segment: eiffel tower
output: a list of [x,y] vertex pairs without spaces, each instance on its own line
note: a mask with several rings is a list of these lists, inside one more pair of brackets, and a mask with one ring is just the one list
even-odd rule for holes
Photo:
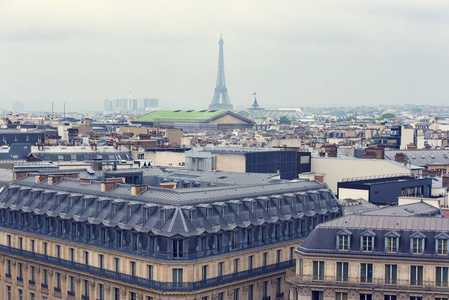
[[224,43],[221,35],[220,34],[219,47],[219,57],[218,68],[217,81],[214,95],[211,103],[209,106],[209,110],[233,110],[233,106],[230,102],[227,90],[225,81],[224,64],[223,45]]

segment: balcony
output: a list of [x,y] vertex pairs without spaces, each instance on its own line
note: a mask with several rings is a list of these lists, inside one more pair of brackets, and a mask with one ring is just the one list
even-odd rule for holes
[[17,281],[22,282],[23,282],[23,277],[17,277]]
[[[228,274],[218,277],[202,280],[190,282],[162,282],[113,271],[75,262],[24,250],[0,245],[0,253],[4,253],[17,256],[36,261],[89,274],[93,276],[101,276],[102,278],[120,281],[142,287],[163,291],[196,291],[225,284],[246,280],[249,278],[276,272],[281,272],[295,267],[297,261],[291,260],[239,272]],[[41,284],[42,288],[48,289],[48,284]],[[83,299],[89,299],[87,295]]]
[[312,275],[305,275],[301,277],[291,273],[287,275],[287,281],[301,285],[324,286],[347,287],[358,287],[381,288],[386,288],[390,289],[418,291],[422,290],[437,291],[447,291],[448,284],[446,282],[426,280],[421,280],[419,281],[407,279],[389,279],[377,278],[355,277],[347,277],[345,281],[341,281],[339,276],[321,276],[318,280]]
[[11,278],[11,274],[9,273],[5,273],[5,277],[7,278]]
[[29,284],[31,285],[35,285],[35,281],[33,280],[29,280]]
[[43,289],[48,289],[48,284],[46,284],[42,283],[41,286]]
[[73,296],[74,297],[75,296],[75,292],[71,291],[67,291],[67,295],[69,296]]
[[82,297],[82,300],[89,300],[89,296],[85,295],[82,295],[81,299]]
[[61,293],[61,288],[55,287],[54,286],[54,291],[60,293]]
[[281,293],[276,293],[276,299],[280,299],[284,298],[284,292],[279,292]]

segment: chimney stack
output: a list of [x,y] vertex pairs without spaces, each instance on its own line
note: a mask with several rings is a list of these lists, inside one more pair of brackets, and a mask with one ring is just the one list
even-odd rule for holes
[[125,178],[123,177],[119,178],[107,178],[106,177],[105,182],[111,183],[109,182],[122,183],[124,184],[125,182]]
[[442,180],[442,186],[448,188],[449,188],[449,175],[443,175]]
[[115,182],[101,182],[101,192],[107,192],[112,190],[116,187],[117,183]]
[[175,182],[168,182],[164,183],[160,183],[160,187],[162,188],[169,189],[176,189],[177,183]]
[[52,175],[54,176],[49,176],[48,179],[48,183],[49,185],[53,185],[58,183],[63,180],[63,176],[61,175]]
[[401,163],[405,165],[407,165],[407,161],[405,156],[404,153],[400,152],[395,154],[394,161]]
[[80,178],[80,183],[83,184],[91,184],[91,179],[84,178]]
[[15,180],[19,180],[28,176],[28,173],[26,172],[14,172],[13,175],[13,179]]
[[147,185],[132,185],[131,188],[131,193],[133,196],[137,196],[141,194],[143,192],[147,190]]
[[35,183],[40,183],[47,180],[48,179],[48,175],[36,175],[35,178]]

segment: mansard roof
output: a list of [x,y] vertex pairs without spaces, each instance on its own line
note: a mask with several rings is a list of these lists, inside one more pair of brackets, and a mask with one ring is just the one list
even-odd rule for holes
[[340,213],[340,206],[327,186],[314,181],[297,180],[293,181],[280,180],[262,185],[251,184],[193,188],[167,189],[156,187],[146,187],[140,195],[131,195],[132,185],[112,183],[116,187],[106,192],[101,191],[102,182],[92,181],[88,184],[83,184],[79,179],[65,178],[53,184],[46,180],[39,182],[37,177],[28,176],[9,185],[0,192],[0,209],[72,221],[137,231],[169,236],[180,234],[185,236],[198,235],[204,232],[216,232],[220,229],[229,230],[276,223],[318,215]]
[[[426,239],[426,245],[422,257],[433,257],[435,254],[434,240],[441,237],[445,236],[449,229],[449,219],[438,217],[414,217],[380,216],[350,215],[344,217],[332,220],[318,225],[304,241],[299,248],[300,251],[306,253],[339,253],[339,255],[400,255],[413,255],[410,252],[410,238],[419,236]],[[335,237],[343,230],[350,230],[352,233],[351,245],[349,245],[349,250],[344,253],[335,248]],[[361,236],[370,231],[374,239],[373,253],[368,254],[360,252]],[[385,237],[394,236],[399,237],[398,253],[385,253]]]

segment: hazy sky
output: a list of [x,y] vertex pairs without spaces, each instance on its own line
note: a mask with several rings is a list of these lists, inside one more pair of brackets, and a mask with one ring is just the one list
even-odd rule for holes
[[50,103],[54,100],[56,110],[62,110],[62,103],[67,102],[67,109],[103,109],[103,99],[127,97],[130,89],[134,98],[150,97],[159,98],[162,107],[177,108],[206,108],[211,102],[216,81],[219,34],[223,31],[226,81],[231,102],[238,107],[249,107],[253,100],[252,92],[257,92],[259,104],[266,107],[401,104],[405,103],[446,105],[449,93],[449,1],[445,0],[379,0],[373,1],[349,0],[235,1],[192,0],[174,1],[169,0],[117,1],[88,0],[84,1],[39,0],[19,1],[0,0],[0,108],[10,109],[13,102],[22,101],[27,109],[50,109]]

